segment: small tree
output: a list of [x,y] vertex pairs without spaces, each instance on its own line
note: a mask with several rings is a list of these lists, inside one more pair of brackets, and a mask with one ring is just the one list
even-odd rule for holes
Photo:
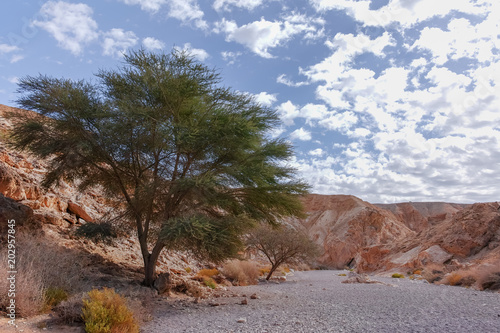
[[75,81],[44,76],[21,78],[19,85],[19,106],[40,113],[18,112],[13,114],[12,144],[15,148],[27,150],[42,158],[50,158],[49,172],[43,183],[47,188],[63,179],[77,182],[81,192],[90,186],[99,185],[110,195],[123,200],[128,218],[135,224],[144,262],[145,285],[153,286],[157,260],[163,248],[192,250],[201,257],[217,261],[236,254],[242,245],[240,237],[255,221],[273,222],[276,218],[299,214],[302,209],[298,196],[305,193],[307,186],[295,177],[295,171],[283,164],[292,154],[291,146],[285,140],[269,138],[268,132],[280,123],[276,112],[258,104],[249,96],[220,86],[220,75],[184,53],[156,54],[138,51],[124,57],[125,65],[117,70],[101,71],[97,76],[97,82]]
[[273,227],[266,225],[262,225],[251,232],[248,237],[247,242],[248,246],[256,249],[264,254],[270,262],[272,266],[265,280],[270,280],[272,275],[279,266],[285,263],[294,263],[304,261],[310,261],[316,257],[318,253],[318,247],[307,235],[288,226],[281,225],[277,227]]

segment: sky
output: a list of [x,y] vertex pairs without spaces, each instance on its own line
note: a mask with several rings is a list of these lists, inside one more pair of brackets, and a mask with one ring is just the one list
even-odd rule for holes
[[16,106],[18,78],[40,73],[59,78],[95,80],[94,74],[101,69],[114,69],[123,64],[123,53],[140,49],[169,53],[173,48],[188,50],[207,66],[218,69],[226,86],[253,95],[258,102],[277,111],[283,123],[269,135],[286,138],[294,145],[295,155],[288,163],[298,169],[298,175],[311,185],[311,192],[323,194],[349,194],[374,203],[418,201],[440,201],[465,203],[498,201],[500,196],[500,0],[234,0],[125,0],[63,1],[19,0],[4,2],[0,6],[0,104]]

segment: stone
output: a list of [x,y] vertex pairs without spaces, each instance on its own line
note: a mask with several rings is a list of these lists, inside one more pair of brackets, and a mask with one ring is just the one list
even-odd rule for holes
[[241,302],[240,304],[243,305],[248,305],[248,301],[245,297]]
[[257,293],[256,295],[255,293],[251,295],[250,298],[253,299],[259,299],[259,296],[258,298]]
[[246,323],[247,321],[247,319],[245,318],[239,318],[237,321],[237,323]]
[[158,294],[162,294],[168,292],[169,294],[171,288],[170,273],[166,272],[167,273],[162,273],[158,275],[157,279],[154,281],[153,286],[158,292]]
[[71,213],[77,216],[77,218],[80,218],[86,221],[87,222],[94,222],[94,219],[90,217],[87,213],[84,208],[83,208],[77,204],[70,201],[69,203],[68,201],[68,206],[67,210]]

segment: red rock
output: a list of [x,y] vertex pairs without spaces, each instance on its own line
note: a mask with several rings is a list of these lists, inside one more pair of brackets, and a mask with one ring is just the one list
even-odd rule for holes
[[94,222],[94,219],[90,217],[87,213],[84,208],[83,208],[77,204],[70,201],[69,203],[68,201],[68,208],[67,208],[69,212],[77,216],[77,218],[80,218],[86,221],[87,222]]

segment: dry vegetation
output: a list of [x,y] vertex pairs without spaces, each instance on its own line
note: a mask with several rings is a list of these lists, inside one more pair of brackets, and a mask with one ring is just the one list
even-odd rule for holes
[[222,271],[225,276],[234,284],[242,286],[254,284],[258,283],[258,278],[261,273],[259,270],[258,265],[254,262],[238,260],[231,260],[224,264]]
[[[50,244],[48,240],[43,238],[26,234],[17,236],[18,241],[16,251],[17,272],[16,277],[16,308],[18,315],[24,317],[34,315],[49,310],[68,297],[68,294],[84,290],[81,279],[82,261],[78,254],[67,248],[63,249],[56,245]],[[6,252],[2,251],[0,255],[0,262],[2,266],[0,272],[0,309],[5,309],[8,301],[7,295],[8,285],[6,263]]]

